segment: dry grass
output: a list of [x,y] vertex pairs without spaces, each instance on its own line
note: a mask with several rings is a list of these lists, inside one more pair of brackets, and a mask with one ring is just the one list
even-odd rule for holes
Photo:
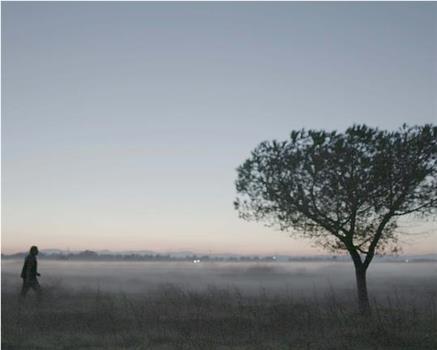
[[437,294],[428,292],[417,296],[396,294],[373,301],[373,314],[368,320],[357,315],[354,300],[336,296],[332,291],[322,298],[312,294],[307,299],[285,294],[274,296],[261,292],[256,295],[243,295],[238,289],[220,289],[212,287],[202,291],[187,290],[168,284],[142,294],[103,293],[99,291],[70,291],[57,287],[46,287],[43,302],[38,305],[32,295],[20,305],[16,292],[8,291],[2,293],[2,349],[210,349],[303,349],[363,349],[424,350],[437,348],[437,317],[436,312]]

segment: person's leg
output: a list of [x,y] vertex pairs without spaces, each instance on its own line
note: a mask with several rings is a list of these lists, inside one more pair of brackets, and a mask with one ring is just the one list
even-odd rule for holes
[[23,299],[26,295],[30,287],[29,283],[28,282],[23,280],[23,283],[20,295],[21,298]]

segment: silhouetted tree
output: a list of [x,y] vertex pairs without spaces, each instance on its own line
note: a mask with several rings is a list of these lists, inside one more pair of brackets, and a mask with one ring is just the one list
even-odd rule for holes
[[430,215],[436,213],[437,197],[437,127],[430,125],[409,127],[405,125],[396,131],[386,131],[355,124],[343,133],[311,130],[292,131],[288,142],[263,142],[256,147],[249,158],[237,170],[236,188],[238,193],[235,206],[242,218],[265,221],[269,224],[278,225],[281,230],[289,230],[293,233],[311,238],[319,245],[332,251],[348,251],[354,263],[360,312],[367,314],[370,310],[366,282],[366,271],[375,254],[397,249],[397,218],[411,214]]

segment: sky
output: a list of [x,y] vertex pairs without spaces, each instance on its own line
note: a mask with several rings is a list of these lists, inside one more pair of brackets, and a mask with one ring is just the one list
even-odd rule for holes
[[[437,3],[238,3],[2,2],[2,253],[21,251],[36,243],[40,248],[178,251],[183,250],[209,253],[230,252],[246,254],[324,254],[309,241],[289,237],[289,233],[266,227],[261,223],[242,221],[234,209],[236,169],[262,140],[286,140],[293,129],[308,128],[344,130],[355,122],[386,129],[395,129],[405,122],[412,125],[437,121]],[[424,234],[403,236],[404,253],[437,253],[437,223],[411,220],[403,226],[405,231]]]

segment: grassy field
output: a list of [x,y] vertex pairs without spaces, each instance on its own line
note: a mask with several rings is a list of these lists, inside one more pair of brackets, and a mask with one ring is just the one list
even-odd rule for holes
[[382,349],[398,349],[425,350],[437,349],[437,285],[433,279],[426,289],[420,287],[394,290],[390,293],[380,292],[372,298],[373,312],[369,319],[357,315],[353,289],[339,295],[333,288],[325,289],[323,293],[314,293],[309,290],[306,296],[290,292],[273,293],[266,289],[250,293],[240,288],[211,286],[200,289],[188,288],[173,284],[157,284],[143,293],[136,291],[126,292],[95,289],[71,289],[59,283],[44,286],[44,299],[39,305],[34,295],[30,295],[23,303],[18,302],[17,285],[2,289],[2,349],[216,349]]

